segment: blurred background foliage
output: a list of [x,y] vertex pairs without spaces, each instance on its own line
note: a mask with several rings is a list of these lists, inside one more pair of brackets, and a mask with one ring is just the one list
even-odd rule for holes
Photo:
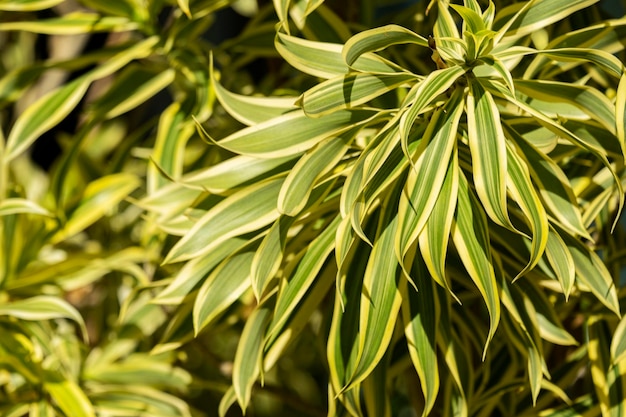
[[[198,291],[225,255],[201,257],[184,264],[163,262],[169,252],[207,210],[258,178],[253,164],[231,165],[238,178],[207,170],[236,156],[196,132],[198,124],[214,138],[223,138],[293,106],[297,97],[320,83],[320,78],[289,65],[276,46],[277,10],[290,2],[208,0],[0,0],[0,292],[0,415],[8,417],[33,416],[242,416],[231,388],[235,354],[246,323],[259,319],[256,295],[245,287],[211,289],[225,300],[205,315],[201,333],[192,312]],[[585,347],[591,331],[603,336],[591,339],[610,344],[619,322],[591,298],[573,295],[570,302],[536,293],[539,307],[554,306],[550,311],[575,340],[570,346],[545,345],[544,355],[556,384],[567,380],[567,398],[554,400],[559,388],[542,386],[553,395],[539,396],[537,410],[528,391],[519,391],[526,383],[525,364],[510,364],[512,346],[495,343],[493,356],[481,363],[482,339],[464,353],[483,398],[502,398],[501,405],[472,403],[470,415],[601,415]],[[254,387],[246,416],[344,415],[329,401],[327,339],[335,303],[332,289],[322,294],[297,334]],[[427,13],[427,2],[398,0],[300,1],[290,3],[291,36],[318,42],[342,44],[361,31],[393,22],[425,36],[432,33],[437,13]],[[392,363],[381,387],[371,384],[360,393],[367,404],[368,390],[384,390],[390,401],[383,413],[404,417],[415,416],[424,409],[424,399],[405,347],[398,343],[382,360]],[[528,35],[538,48],[561,35],[617,17],[610,52],[625,63],[626,28],[623,3],[605,1]],[[596,249],[614,278],[622,310],[626,240],[623,221],[610,233],[616,202],[608,197],[589,222]],[[596,162],[581,157],[563,168],[575,189],[586,191],[595,198],[612,181]],[[428,74],[434,69],[430,50],[413,43],[388,47],[381,55],[416,74]],[[231,268],[250,264],[261,240],[245,234],[214,249],[243,254]],[[565,83],[584,78],[612,98],[617,84],[586,66],[561,74]],[[248,122],[229,103],[258,110],[268,95],[273,97],[266,114]],[[474,292],[454,314],[472,311],[487,320],[482,301]],[[311,243],[321,226],[317,224],[293,242],[292,256]],[[295,165],[293,158],[275,159],[257,172],[282,172]],[[397,108],[403,94],[393,91],[376,99],[380,108]],[[444,404],[432,415],[456,415],[455,404]],[[438,401],[446,402],[454,385],[447,384]],[[535,288],[520,281],[521,291],[534,295]],[[495,1],[497,11],[511,2]],[[570,148],[563,146],[563,155],[554,157],[566,159]],[[509,389],[493,380],[511,382]]]

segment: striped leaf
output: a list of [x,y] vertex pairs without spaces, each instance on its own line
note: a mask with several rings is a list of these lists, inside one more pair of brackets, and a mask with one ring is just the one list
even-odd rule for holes
[[341,110],[320,118],[312,119],[300,111],[294,111],[281,116],[253,126],[245,128],[217,142],[219,146],[238,154],[261,158],[268,158],[287,157],[301,154],[329,136],[337,134],[352,127],[352,125],[365,121],[377,113],[367,110]]
[[266,292],[269,284],[276,275],[281,265],[287,240],[287,234],[295,219],[287,216],[280,216],[270,228],[260,245],[254,256],[251,266],[251,275],[252,289],[259,302]]
[[602,124],[609,132],[615,133],[616,120],[614,106],[608,98],[592,87],[576,85],[568,83],[551,81],[537,80],[516,80],[515,85],[517,90],[533,98],[552,103],[565,103],[573,105],[583,111],[586,115]]
[[339,109],[356,107],[399,87],[414,82],[418,79],[415,75],[407,73],[385,74],[354,73],[333,78],[321,83],[310,89],[301,96],[299,103],[307,115],[316,116],[330,113]]
[[88,335],[86,327],[82,317],[76,309],[66,301],[56,297],[44,295],[40,295],[32,297],[1,304],[0,307],[0,315],[14,317],[23,320],[36,321],[63,318],[71,319],[78,324],[81,329],[84,338],[86,339]]
[[361,307],[359,319],[359,327],[358,350],[355,369],[348,379],[345,389],[349,389],[364,380],[374,369],[384,355],[391,340],[402,301],[397,282],[400,278],[398,260],[390,249],[396,233],[398,219],[397,210],[394,203],[397,199],[400,189],[390,193],[387,203],[383,205],[377,228],[377,238],[374,244],[365,272],[361,295]]
[[96,102],[91,105],[90,111],[96,114],[98,118],[102,118],[109,119],[114,118],[131,110],[142,104],[172,83],[175,77],[175,72],[172,68],[158,72],[135,64],[131,64],[124,69],[116,78],[113,84]]
[[247,320],[239,341],[233,364],[233,385],[234,391],[237,401],[244,413],[250,403],[252,388],[262,371],[261,367],[263,350],[263,335],[271,317],[271,309],[266,306],[258,306]]
[[176,243],[165,258],[164,263],[178,262],[206,255],[231,238],[257,230],[270,224],[277,219],[279,215],[276,205],[276,200],[284,179],[283,177],[279,177],[260,182],[237,192],[219,203],[207,212],[202,217],[184,237]]
[[[496,27],[503,22],[500,21],[514,15],[500,30],[502,35],[518,38],[531,33],[536,30],[546,27],[567,17],[577,11],[585,8],[597,2],[598,0],[537,0],[510,6],[502,10],[496,21]],[[525,6],[520,9],[520,5]]]
[[0,10],[7,11],[17,11],[21,12],[32,11],[44,10],[55,6],[63,2],[65,0],[10,0],[12,1],[7,1],[0,4]]
[[92,404],[84,391],[80,388],[76,382],[66,379],[55,373],[51,372],[47,372],[43,384],[43,388],[58,406],[61,411],[66,415],[74,415],[82,417],[95,417],[96,413]]
[[44,216],[53,217],[52,213],[40,205],[33,201],[21,198],[8,198],[0,201],[0,216],[4,216],[21,213],[24,214],[32,214]]
[[211,84],[220,103],[230,115],[243,124],[250,126],[266,121],[284,114],[297,108],[295,105],[297,97],[269,97],[249,96],[237,94],[229,91],[220,84],[215,76],[215,71],[211,67]]
[[26,109],[18,118],[12,128],[7,139],[4,158],[8,162],[21,154],[41,135],[62,121],[76,106],[86,93],[91,81],[88,77],[83,76],[54,90],[40,98]]
[[523,276],[523,274],[536,266],[544,252],[547,245],[549,233],[549,225],[547,215],[531,181],[528,169],[524,162],[517,154],[514,148],[507,141],[508,181],[508,187],[514,200],[517,202],[528,221],[531,231],[531,255],[527,265],[518,273],[517,277]]
[[5,22],[0,23],[0,31],[23,31],[51,35],[72,35],[97,32],[114,32],[134,30],[139,26],[135,23],[123,17],[103,16],[93,13],[77,12],[73,12],[57,18],[43,19],[35,21],[27,21]]
[[626,358],[626,318],[622,318],[619,323],[613,334],[610,347],[611,358],[614,365],[622,361]]
[[[346,64],[342,55],[342,45],[338,44],[312,41],[287,35],[278,32],[275,44],[276,49],[287,62],[297,69],[307,74],[321,78],[327,79],[346,74],[350,71],[350,67]],[[402,68],[393,63],[373,54],[365,54],[357,59],[351,66],[354,70],[377,73],[384,73],[403,72]]]
[[[267,178],[289,169],[293,163],[294,156],[265,159],[242,155],[238,155],[231,158],[221,161],[213,166],[189,173],[182,177],[180,182],[186,186],[216,194],[222,194],[230,192],[256,179]],[[168,197],[170,193],[166,193],[164,197]],[[158,193],[153,196],[155,199]]]
[[487,91],[477,82],[472,81],[466,103],[467,109],[468,131],[468,138],[472,159],[472,167],[476,192],[488,216],[495,222],[508,229],[515,230],[508,217],[506,199],[506,182],[507,164],[506,141],[500,119],[500,114],[491,94]]
[[546,256],[560,283],[560,284],[567,301],[570,295],[575,282],[575,277],[576,273],[574,260],[566,244],[557,232],[551,226],[550,228],[546,248]]
[[408,43],[428,47],[428,40],[412,31],[400,26],[391,24],[381,27],[360,32],[349,39],[345,44],[343,48],[342,54],[347,65],[351,66],[364,54],[370,52],[376,52],[392,45]]
[[179,103],[174,102],[162,112],[158,123],[156,139],[151,157],[155,164],[149,165],[147,183],[148,193],[152,193],[169,182],[165,175],[171,178],[177,178],[181,175],[183,168],[183,160],[185,148],[188,139],[192,136],[195,131],[194,124],[189,120],[189,116],[181,107]]
[[508,124],[504,122],[503,127],[508,139],[513,140],[523,155],[533,181],[542,199],[542,203],[552,216],[558,220],[561,225],[573,234],[589,238],[586,228],[583,223],[581,214],[568,178],[559,166],[551,159],[535,147]]
[[567,246],[572,256],[574,262],[576,274],[576,279],[589,289],[597,298],[604,305],[619,316],[621,316],[619,303],[615,286],[612,276],[598,255],[580,241],[571,237],[566,233],[559,231],[561,237]]
[[458,253],[470,277],[478,289],[488,309],[490,318],[490,325],[483,355],[484,359],[489,344],[497,328],[500,317],[500,304],[499,293],[492,262],[490,244],[488,236],[487,221],[483,208],[479,204],[469,186],[464,174],[459,176],[459,182],[456,217],[452,227],[452,237]]
[[463,110],[460,94],[455,94],[444,107],[435,112],[429,123],[420,145],[417,150],[417,160],[408,175],[405,186],[405,191],[401,195],[398,209],[399,219],[398,232],[396,236],[394,245],[398,259],[402,261],[409,248],[418,238],[429,217],[438,198],[445,179],[452,153],[455,148],[457,137],[457,129]]
[[619,141],[622,153],[626,158],[626,72],[624,72],[621,77],[617,91],[615,105],[616,134]]
[[423,260],[426,265],[431,276],[435,282],[449,291],[452,296],[456,298],[452,292],[451,285],[446,274],[446,257],[448,249],[451,230],[457,204],[459,167],[457,154],[453,151],[452,157],[449,164],[445,179],[432,212],[422,232],[419,237],[419,247]]
[[268,337],[268,345],[273,341],[290,318],[292,313],[301,302],[306,295],[308,291],[318,278],[318,274],[332,251],[334,247],[335,233],[341,217],[337,216],[321,232],[311,243],[301,259],[297,259],[295,267],[288,282],[279,291],[272,320],[267,333]]
[[289,216],[295,216],[301,212],[305,207],[318,180],[324,175],[333,170],[338,162],[342,159],[349,148],[350,144],[358,130],[358,128],[337,136],[332,136],[322,141],[309,151],[304,154],[293,167],[287,176],[280,191],[277,204],[280,213]]
[[439,391],[440,380],[437,357],[436,340],[438,326],[439,310],[438,300],[433,289],[433,283],[422,260],[418,258],[414,260],[412,275],[418,290],[408,286],[406,281],[402,281],[401,288],[403,301],[402,306],[402,314],[408,348],[411,359],[420,379],[420,384],[425,400],[422,416],[428,416],[433,407]]
[[590,372],[593,380],[593,383],[603,417],[617,417],[623,415],[626,411],[625,389],[623,377],[624,367],[619,365],[613,365],[611,360],[609,344],[610,343],[611,331],[606,322],[596,315],[588,319],[587,326],[589,335],[587,345],[588,356],[591,364],[591,368]]
[[452,59],[462,63],[462,48],[460,44],[453,41],[461,38],[455,21],[449,10],[448,5],[443,2],[438,2],[438,12],[436,21],[433,29],[435,42],[436,40],[437,53],[442,55],[444,59]]
[[200,288],[194,304],[193,314],[194,332],[196,336],[213,320],[221,313],[235,302],[250,286],[250,271],[255,252],[249,249],[233,254],[226,259],[212,271]]
[[[419,115],[423,113],[439,96],[447,91],[466,71],[460,66],[454,66],[449,68],[431,72],[423,81],[415,85],[412,90],[415,90],[414,97],[414,101],[409,102],[410,106],[406,112],[402,115],[399,123],[402,146],[406,153],[409,132],[413,126]],[[410,159],[410,154],[406,156]]]

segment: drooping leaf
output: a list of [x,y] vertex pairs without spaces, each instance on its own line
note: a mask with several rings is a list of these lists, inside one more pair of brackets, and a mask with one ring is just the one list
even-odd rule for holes
[[402,300],[400,293],[398,280],[402,279],[399,273],[399,265],[395,254],[389,249],[393,243],[398,225],[397,209],[394,203],[398,199],[399,188],[389,193],[388,200],[383,206],[378,222],[377,233],[378,237],[374,244],[365,272],[361,296],[361,309],[359,319],[359,327],[358,350],[355,369],[348,379],[346,389],[349,389],[362,381],[372,372],[386,352],[396,326],[396,319],[399,313]]
[[403,301],[402,306],[402,315],[409,353],[414,366],[419,376],[425,400],[422,416],[427,416],[431,412],[439,391],[440,379],[438,365],[436,343],[438,325],[439,309],[438,300],[433,289],[433,283],[423,262],[418,256],[413,263],[413,275],[417,291],[404,282],[401,287]]
[[64,318],[71,319],[79,325],[85,338],[87,338],[87,330],[83,319],[79,312],[71,305],[66,301],[54,296],[40,295],[28,298],[0,304],[0,315],[15,317],[24,320],[34,321],[43,320],[48,320],[60,318]]
[[452,229],[452,235],[455,247],[470,277],[480,292],[489,312],[490,320],[489,332],[483,353],[483,358],[486,354],[487,348],[495,333],[500,319],[500,303],[499,290],[496,280],[493,266],[487,227],[487,220],[484,212],[470,189],[464,174],[459,176],[459,183],[456,214]]
[[350,129],[355,124],[365,121],[377,113],[367,110],[341,110],[323,117],[314,119],[307,116],[301,111],[294,111],[259,124],[240,130],[216,143],[220,146],[238,154],[261,158],[289,157],[301,154],[329,136]]
[[495,222],[504,227],[514,230],[507,213],[506,194],[506,182],[507,164],[506,141],[500,120],[500,114],[492,95],[477,82],[472,82],[467,97],[468,140],[472,158],[472,167],[476,192],[488,216]]
[[407,73],[385,74],[377,74],[353,72],[348,74],[332,78],[315,86],[304,93],[299,100],[304,112],[312,117],[330,113],[339,109],[356,107],[384,94],[404,84],[410,84],[418,79],[415,75]]
[[169,263],[178,262],[206,255],[230,238],[257,230],[271,223],[278,218],[279,214],[276,205],[277,196],[284,180],[283,176],[267,180],[243,189],[227,198],[216,205],[203,216],[183,238],[176,243],[166,257],[164,262]]
[[271,309],[266,306],[258,306],[247,320],[239,341],[233,364],[233,385],[235,396],[242,410],[245,412],[250,401],[253,386],[262,371],[263,335],[271,317]]
[[235,254],[229,257],[224,261],[209,275],[200,288],[194,304],[193,314],[194,330],[196,335],[212,321],[217,316],[236,301],[250,286],[250,274],[251,266],[254,255],[254,250],[247,250]]
[[428,40],[412,31],[403,27],[398,25],[391,24],[381,27],[363,31],[350,38],[345,44],[343,48],[342,54],[347,65],[352,66],[359,57],[368,52],[376,52],[395,44],[399,44],[410,43],[419,45],[424,47],[428,47]]

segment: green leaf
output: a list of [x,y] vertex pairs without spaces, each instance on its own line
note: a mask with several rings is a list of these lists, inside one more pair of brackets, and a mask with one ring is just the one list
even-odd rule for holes
[[433,284],[423,261],[418,257],[414,260],[412,274],[414,278],[417,291],[404,281],[401,286],[403,302],[402,307],[402,314],[408,348],[411,359],[420,379],[420,384],[425,400],[422,416],[427,416],[431,412],[438,394],[440,381],[437,356],[436,342],[437,330],[439,326],[439,309],[438,300],[433,289]]
[[622,153],[626,158],[626,72],[620,77],[620,80],[616,95],[615,109],[616,131],[617,137],[619,141]]
[[33,321],[58,319],[59,318],[66,318],[75,321],[80,327],[84,337],[87,338],[87,331],[82,317],[76,309],[64,300],[52,296],[40,295],[21,300],[18,300],[6,303],[0,305],[0,315],[15,317],[19,319]]
[[80,417],[95,417],[96,415],[92,404],[84,391],[80,388],[76,382],[66,379],[55,373],[47,372],[44,380],[43,387],[65,415],[70,415]]
[[91,105],[90,111],[94,113],[96,118],[100,118],[109,119],[117,117],[133,109],[145,102],[174,81],[175,73],[174,69],[166,69],[162,71],[156,71],[137,64],[130,64],[123,69],[120,74],[118,74],[113,83],[99,99]]
[[616,120],[614,107],[610,100],[596,89],[591,87],[562,82],[539,80],[515,80],[515,86],[517,90],[533,98],[551,103],[566,103],[575,106],[581,110],[592,119],[600,123],[611,133],[615,133]]
[[287,176],[279,194],[277,204],[280,213],[289,216],[295,216],[301,212],[305,207],[318,180],[324,175],[334,169],[336,164],[342,159],[355,135],[356,131],[348,131],[342,135],[332,136],[319,143],[313,148],[302,156],[294,166]]
[[267,178],[278,173],[290,169],[294,156],[271,158],[273,159],[265,159],[242,155],[238,155],[222,161],[210,167],[189,173],[181,178],[180,183],[187,187],[191,187],[217,194],[226,194],[256,179]]
[[619,302],[617,295],[617,291],[611,275],[598,255],[592,251],[584,244],[580,240],[570,237],[567,233],[559,232],[573,258],[576,274],[576,279],[585,286],[596,296],[599,301],[616,314],[621,317]]
[[[502,24],[502,20],[506,19],[513,14],[515,15],[509,20],[499,29],[501,36],[511,36],[517,38],[530,34],[534,31],[548,26],[565,18],[578,11],[596,3],[599,0],[537,0],[526,3],[522,3],[513,5],[501,10],[496,20],[495,26]],[[520,8],[523,4],[524,8]]]
[[43,10],[51,8],[63,2],[65,0],[13,0],[0,3],[0,10],[7,11],[17,11],[22,12]]
[[264,158],[288,157],[300,154],[311,148],[322,140],[332,135],[336,135],[345,130],[352,128],[356,124],[367,121],[370,117],[378,115],[375,111],[365,110],[342,110],[320,118],[313,119],[307,116],[301,111],[294,111],[251,127],[244,128],[221,140],[217,144],[225,149],[238,154]]
[[490,318],[490,326],[483,354],[484,359],[488,346],[494,335],[500,319],[500,306],[499,289],[495,277],[492,261],[491,249],[488,234],[487,220],[482,207],[477,201],[468,184],[464,173],[459,178],[459,187],[457,203],[457,210],[452,229],[453,240],[458,253],[470,277],[477,287],[487,307]]
[[382,27],[366,30],[359,33],[350,38],[345,44],[343,48],[342,54],[347,65],[351,66],[364,54],[370,52],[375,52],[396,44],[406,44],[404,43],[416,44],[424,47],[428,47],[428,40],[412,31],[397,25],[391,24]]
[[[287,62],[297,69],[307,74],[326,79],[346,74],[351,70],[344,61],[342,54],[343,45],[339,44],[311,41],[279,33],[278,32],[275,44],[276,49]],[[404,72],[402,68],[393,63],[373,54],[365,54],[359,58],[351,65],[352,69],[365,72],[382,73]]]
[[523,270],[518,273],[517,277],[519,277],[536,266],[544,252],[547,245],[549,233],[549,225],[547,215],[536,191],[534,185],[531,181],[527,166],[511,145],[507,141],[508,181],[508,188],[513,199],[517,202],[528,221],[531,231],[531,254],[528,263]]
[[258,302],[267,291],[268,286],[280,268],[283,259],[285,247],[287,242],[287,234],[296,218],[285,216],[280,216],[269,229],[254,256],[251,267],[251,274],[252,288]]
[[267,332],[267,344],[271,344],[291,317],[292,313],[302,301],[308,291],[318,278],[319,273],[334,248],[334,240],[336,231],[341,218],[337,215],[319,234],[309,245],[301,259],[294,259],[294,269],[288,281],[280,288],[277,299],[272,321]]
[[25,199],[19,198],[9,198],[4,200],[0,201],[0,216],[5,216],[19,213],[40,215],[50,217],[55,216],[49,211],[33,201]]
[[398,211],[399,217],[398,232],[394,240],[394,247],[398,258],[401,263],[407,252],[420,235],[436,203],[445,179],[452,154],[456,144],[459,121],[463,112],[463,108],[460,93],[456,93],[443,107],[437,110],[431,119],[416,152],[417,160],[409,173],[405,183],[405,189],[400,197]]
[[177,2],[178,6],[189,19],[192,19],[192,14],[190,10],[189,0],[177,0]]
[[271,317],[271,309],[266,306],[258,306],[247,319],[235,355],[233,366],[233,386],[236,397],[241,409],[245,412],[250,401],[252,388],[257,379],[262,371],[261,367],[263,350],[263,335]]
[[183,170],[183,162],[185,154],[185,148],[188,140],[195,132],[195,128],[194,123],[190,120],[189,115],[181,106],[178,102],[174,102],[167,107],[160,115],[157,130],[156,140],[153,148],[152,159],[157,166],[151,165],[148,169],[148,174],[147,183],[148,193],[152,193],[169,182],[169,179],[164,177],[161,171],[174,178],[179,178]]
[[480,83],[472,81],[466,103],[467,109],[468,131],[468,138],[472,159],[472,167],[476,192],[488,216],[496,223],[513,231],[516,231],[509,219],[506,198],[507,159],[506,148],[506,141],[500,119],[500,114],[492,95],[484,89]]
[[165,258],[164,263],[178,262],[206,255],[230,238],[257,230],[271,223],[278,218],[279,214],[276,205],[276,200],[284,179],[282,176],[260,182],[237,192],[217,204],[204,215],[182,239],[177,242]]
[[575,277],[576,273],[574,260],[566,244],[557,232],[551,227],[549,232],[546,250],[546,256],[560,283],[566,300],[569,298],[575,281]]
[[84,96],[91,82],[88,77],[83,76],[48,93],[27,108],[17,119],[7,139],[4,157],[7,163],[21,154],[40,136],[63,120],[76,106]]
[[58,18],[45,19],[34,21],[0,22],[0,31],[24,31],[50,35],[72,35],[99,32],[117,32],[135,30],[138,26],[136,23],[121,17],[101,16],[95,13],[73,12]]
[[73,211],[64,227],[55,234],[52,238],[52,242],[56,243],[64,240],[82,231],[108,213],[113,209],[134,190],[139,186],[139,180],[135,175],[128,173],[118,173],[99,178],[89,183],[77,208]]
[[626,317],[623,317],[620,321],[617,327],[614,331],[610,347],[610,351],[613,365],[623,361],[626,357]]
[[460,5],[450,4],[450,8],[451,7],[462,17],[464,25],[466,26],[470,33],[477,34],[481,31],[486,29],[483,19],[479,11],[474,10],[470,8]]
[[271,97],[247,96],[233,93],[229,91],[220,84],[214,76],[214,71],[212,71],[212,86],[215,91],[216,96],[220,103],[231,116],[245,125],[250,126],[267,121],[273,118],[278,117],[297,108],[295,104],[298,98],[296,97]]
[[433,280],[442,287],[447,289],[454,298],[457,298],[452,292],[451,285],[446,275],[446,257],[449,245],[449,241],[452,225],[457,204],[459,166],[457,153],[453,151],[452,157],[449,163],[445,178],[435,204],[422,233],[419,236],[419,247],[423,260],[427,267]]
[[509,139],[513,140],[524,157],[531,176],[542,199],[543,204],[553,217],[557,219],[564,228],[572,233],[586,238],[590,238],[585,226],[582,221],[582,216],[573,191],[566,175],[554,161],[536,148],[507,123],[503,124],[505,133]]
[[397,88],[406,84],[410,84],[419,79],[415,75],[406,73],[390,74],[350,73],[346,75],[335,77],[319,84],[305,92],[299,99],[299,103],[306,114],[312,116],[317,116],[330,113],[339,109],[356,107]]
[[396,326],[396,319],[399,313],[402,302],[398,281],[401,277],[399,273],[399,265],[396,257],[391,249],[398,225],[397,207],[394,207],[402,188],[398,187],[391,192],[382,206],[377,228],[377,237],[367,263],[361,293],[361,306],[359,321],[358,353],[356,359],[356,365],[344,388],[348,390],[365,379],[379,363],[387,350]]
[[209,275],[200,288],[194,304],[193,314],[194,330],[195,336],[222,312],[234,303],[250,286],[250,272],[255,250],[248,249],[235,254],[227,258]]

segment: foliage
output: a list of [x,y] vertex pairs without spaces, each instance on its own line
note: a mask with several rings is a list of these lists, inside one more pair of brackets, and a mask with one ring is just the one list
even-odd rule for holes
[[[626,406],[626,320],[620,319],[624,303],[624,223],[619,221],[624,203],[626,135],[626,18],[608,19],[592,0],[533,0],[519,3],[433,0],[431,4],[386,2],[386,8],[372,2],[274,1],[271,5],[221,0],[166,1],[12,0],[0,3],[0,104],[3,108],[0,172],[0,329],[0,414],[91,416],[281,415],[378,416],[507,416],[624,415]],[[247,25],[232,38],[219,37],[233,8],[250,16]],[[49,168],[35,164],[37,145],[57,141],[61,152]]]

